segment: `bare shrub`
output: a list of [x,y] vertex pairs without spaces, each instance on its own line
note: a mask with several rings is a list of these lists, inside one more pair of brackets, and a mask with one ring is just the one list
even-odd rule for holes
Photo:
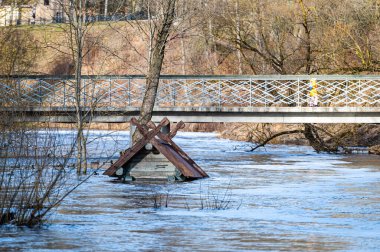
[[0,123],[0,224],[9,224],[34,226],[41,223],[46,219],[46,215],[55,207],[71,192],[84,181],[78,182],[68,179],[73,167],[68,164],[73,153],[73,148],[74,144],[71,139],[76,139],[58,134],[52,129],[38,129],[27,123],[21,123],[22,117],[16,116],[5,112],[2,116],[3,120]]
[[168,208],[169,200],[170,196],[169,192],[168,192],[164,194],[156,192],[153,192],[151,196],[151,197],[153,204],[153,208],[155,209],[159,209],[163,207]]
[[240,207],[242,202],[240,202],[237,206],[236,203],[232,198],[232,191],[230,187],[230,182],[227,187],[224,190],[220,191],[219,190],[216,192],[208,188],[205,194],[202,190],[202,187],[200,183],[200,192],[199,196],[200,208],[202,210],[223,210],[232,209],[236,208],[238,210]]
[[0,75],[5,75],[7,76],[15,74],[24,74],[29,72],[36,63],[36,57],[40,50],[34,38],[31,33],[27,30],[22,30],[11,28],[7,28],[5,29],[0,29],[0,71]]

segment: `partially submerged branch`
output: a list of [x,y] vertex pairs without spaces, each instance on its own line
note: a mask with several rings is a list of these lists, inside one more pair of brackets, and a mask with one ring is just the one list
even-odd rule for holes
[[254,151],[261,147],[263,147],[269,143],[274,141],[278,138],[284,136],[298,134],[306,140],[307,140],[310,146],[318,153],[322,152],[331,153],[336,153],[340,151],[347,153],[351,152],[347,146],[352,145],[358,129],[358,126],[352,127],[339,127],[329,126],[332,128],[325,128],[325,126],[321,126],[308,123],[309,124],[303,124],[302,128],[291,129],[278,132],[273,132],[274,125],[268,124],[243,125],[243,132],[247,132],[245,135],[245,141],[254,142],[256,146],[250,146],[248,151]]
[[263,147],[271,141],[278,137],[285,135],[294,134],[304,134],[304,130],[292,130],[288,131],[285,131],[277,133],[265,139],[265,140],[254,147],[252,147],[250,151],[254,151],[259,148],[262,147]]

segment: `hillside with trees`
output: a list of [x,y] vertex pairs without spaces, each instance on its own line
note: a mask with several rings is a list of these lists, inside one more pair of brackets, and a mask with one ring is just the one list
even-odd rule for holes
[[[275,1],[243,0],[203,1],[176,1],[173,24],[169,33],[165,36],[163,65],[160,74],[206,75],[221,75],[238,74],[242,75],[333,74],[349,75],[378,74],[380,69],[380,1],[376,0],[301,0]],[[1,75],[24,74],[37,74],[60,75],[75,74],[79,79],[81,75],[111,75],[148,74],[157,37],[157,30],[165,12],[163,5],[149,1],[115,1],[108,7],[105,2],[85,5],[77,5],[73,12],[72,8],[65,9],[68,22],[14,27],[2,27],[0,36],[2,55],[0,62]],[[331,128],[320,131],[314,129],[310,135],[321,133],[326,141],[333,141],[331,135],[355,135],[364,130],[350,127],[344,127],[350,134],[345,131],[338,133]],[[245,125],[227,126],[227,137],[231,136],[230,132],[236,129],[244,135],[250,134]],[[99,21],[92,16],[104,13],[105,8],[108,15],[116,18]],[[262,136],[255,139],[243,136],[243,140],[260,141]],[[375,136],[371,136],[367,142],[379,143]],[[356,144],[352,140],[346,144]],[[355,141],[362,143],[365,139]],[[306,129],[298,129],[300,133]]]
[[[169,39],[163,70],[163,74],[377,74],[380,68],[380,50],[378,46],[380,38],[380,2],[376,0],[354,0],[332,1],[319,0],[307,1],[302,0],[292,1],[253,1],[239,0],[219,1],[179,1],[176,8],[177,19]],[[124,74],[145,73],[149,48],[149,20],[127,20],[126,21],[94,22],[86,23],[86,35],[83,42],[88,52],[84,58],[83,74]],[[24,26],[15,28],[1,28],[2,43],[7,43],[9,29],[27,36],[33,36],[37,46],[43,51],[30,61],[35,65],[29,70],[36,74],[56,74],[71,73],[72,59],[68,56],[70,48],[68,41],[69,33],[67,28],[70,24],[52,24],[43,26]],[[7,64],[7,57],[2,57],[0,64]],[[18,45],[28,47],[26,40]],[[138,9],[145,10],[149,7],[141,5]]]

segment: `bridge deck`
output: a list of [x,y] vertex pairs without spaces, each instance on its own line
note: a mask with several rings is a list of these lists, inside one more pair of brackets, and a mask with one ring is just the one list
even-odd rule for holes
[[[338,107],[334,108],[330,107],[317,107],[313,108],[307,107],[222,107],[157,107],[154,111],[153,121],[159,121],[164,117],[168,117],[169,121],[177,122],[181,120],[185,122],[199,123],[220,122],[243,122],[266,123],[380,123],[380,107]],[[37,122],[59,122],[70,123],[75,122],[75,107],[30,107],[21,109],[9,108],[1,108],[0,112],[14,113],[19,114],[22,121]],[[94,110],[91,119],[92,122],[114,123],[129,122],[132,117],[138,116],[139,111],[139,107],[127,107],[123,109],[98,108]]]
[[[158,122],[164,115],[173,121],[182,120],[186,122],[256,122],[279,123],[379,123],[380,103],[380,76],[341,76],[337,75],[315,76],[300,76],[275,75],[271,76],[161,76],[157,95],[154,119]],[[145,84],[146,80],[144,76],[83,76],[81,83],[76,83],[72,76],[16,76],[4,78],[0,76],[0,106],[7,107],[4,111],[20,106],[31,107],[17,112],[24,115],[27,121],[43,121],[74,122],[75,105],[78,101],[81,107],[87,107],[96,108],[92,120],[98,122],[124,122],[137,115],[146,89]],[[317,78],[318,101],[319,108],[309,108],[310,78]],[[80,92],[80,97],[75,97],[76,91]]]

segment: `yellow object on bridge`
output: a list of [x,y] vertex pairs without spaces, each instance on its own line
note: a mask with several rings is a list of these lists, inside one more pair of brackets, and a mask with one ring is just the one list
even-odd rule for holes
[[317,82],[315,78],[312,78],[310,81],[310,96],[313,97],[318,95],[317,86]]

